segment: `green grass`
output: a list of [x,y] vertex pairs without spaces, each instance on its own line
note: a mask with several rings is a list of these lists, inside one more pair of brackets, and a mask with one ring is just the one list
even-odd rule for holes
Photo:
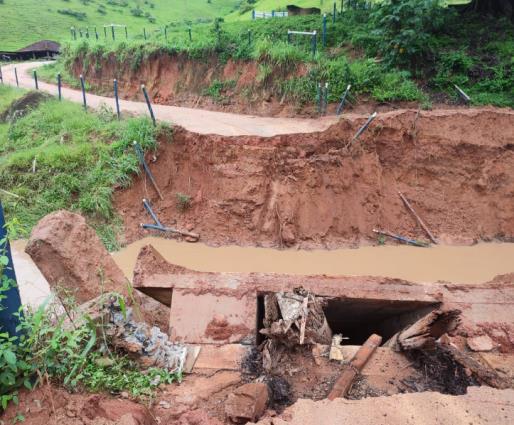
[[[77,104],[52,99],[43,103],[37,108],[13,123],[0,125],[0,187],[5,188],[20,198],[2,195],[2,199],[8,219],[16,218],[22,225],[22,236],[27,236],[34,224],[46,214],[64,208],[83,213],[97,230],[107,247],[111,249],[117,248],[116,236],[120,228],[120,221],[112,205],[112,195],[115,187],[128,187],[134,174],[139,172],[139,166],[132,149],[132,142],[137,139],[145,150],[156,148],[156,136],[158,131],[169,131],[163,127],[156,129],[147,118],[132,118],[120,121],[114,119],[111,111],[105,110],[98,113],[87,113]],[[18,90],[2,87],[0,94],[12,97],[19,94]]]
[[[149,33],[167,24],[181,22],[188,20],[193,22],[202,21],[225,15],[237,7],[238,0],[213,0],[209,3],[205,0],[126,0],[129,6],[123,7],[110,4],[108,0],[92,0],[85,3],[81,0],[43,0],[5,0],[0,6],[0,50],[16,50],[36,41],[43,39],[62,41],[70,38],[70,27],[90,28],[91,33],[95,25],[103,37],[103,25],[116,24],[127,25],[131,36],[141,35],[145,26]],[[155,18],[155,23],[151,23],[148,18],[132,16],[131,11],[136,5]],[[86,18],[81,20],[69,15],[64,15],[56,11],[66,9],[86,13]],[[100,4],[104,6],[105,14],[98,11]],[[155,4],[153,9],[149,3]],[[123,1],[117,0],[118,4]]]

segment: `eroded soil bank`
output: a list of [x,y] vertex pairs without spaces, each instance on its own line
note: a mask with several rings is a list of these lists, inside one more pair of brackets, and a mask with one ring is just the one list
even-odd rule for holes
[[[403,192],[437,238],[445,244],[468,244],[483,240],[511,241],[514,236],[514,111],[491,109],[423,111],[405,110],[380,114],[370,127],[350,149],[344,148],[367,117],[355,115],[348,116],[322,133],[283,135],[269,138],[198,135],[176,127],[172,141],[161,140],[159,151],[146,157],[165,199],[160,200],[149,182],[143,176],[136,178],[131,188],[115,193],[115,204],[124,221],[127,243],[150,235],[138,225],[152,222],[142,206],[142,198],[149,198],[162,223],[200,232],[202,241],[211,244],[255,245],[272,247],[293,246],[300,248],[330,248],[378,243],[372,228],[382,228],[411,238],[426,239],[425,234],[399,198],[398,191]],[[181,205],[176,194],[184,194],[190,201]]]

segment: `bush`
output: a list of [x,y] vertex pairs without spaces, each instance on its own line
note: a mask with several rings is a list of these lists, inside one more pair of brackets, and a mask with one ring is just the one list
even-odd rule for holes
[[434,42],[433,35],[444,28],[450,15],[449,9],[442,7],[441,0],[386,0],[375,5],[370,17],[371,32],[376,38],[378,51],[384,59],[387,64],[408,66],[412,69],[416,69],[426,60],[434,56]]
[[72,16],[79,20],[85,20],[87,16],[88,15],[84,12],[80,12],[69,9],[58,9],[57,12],[61,14],[66,15]]

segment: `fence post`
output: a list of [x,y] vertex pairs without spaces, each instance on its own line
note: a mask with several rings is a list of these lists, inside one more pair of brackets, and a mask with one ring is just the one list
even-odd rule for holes
[[288,44],[291,44],[291,34],[289,29],[287,35],[287,40]]
[[106,26],[103,27],[104,31],[104,37],[106,40],[107,36],[107,30]]
[[156,126],[156,121],[152,107],[150,101],[148,94],[146,90],[145,85],[141,85],[141,88],[142,90],[147,104],[151,118],[154,126]]
[[37,91],[39,89],[38,84],[37,73],[35,69],[33,72],[33,74],[35,83],[35,87]]
[[167,26],[164,27],[164,32],[166,44],[168,42],[167,31]]
[[89,39],[89,29],[87,26],[86,30],[86,34],[85,32],[86,35],[86,38]]
[[114,84],[114,91],[115,99],[116,111],[118,120],[120,120],[121,116],[119,103],[118,90],[118,84],[117,79],[115,79],[113,80]]
[[144,40],[146,40],[147,39],[146,30],[147,29],[143,28]]
[[126,25],[125,24],[124,31],[125,29],[126,40],[128,40],[128,29]]
[[79,29],[79,34],[81,39],[83,36],[82,29]]
[[252,10],[252,20],[255,20],[256,18],[255,10]]
[[250,46],[251,42],[251,34],[252,36],[251,30],[248,30],[248,43]]
[[0,81],[3,85],[3,76],[1,66],[0,67]]
[[321,85],[320,81],[317,85],[317,92],[316,97],[318,109],[318,113],[321,115],[322,108],[321,105],[322,100],[321,89]]
[[111,26],[112,34],[112,38],[114,42],[115,40],[115,30],[114,26]]
[[327,82],[325,83],[324,100],[324,109],[323,113],[325,116],[327,111],[328,105],[328,91],[329,83]]
[[60,102],[62,99],[62,84],[61,75],[59,72],[57,75],[58,93],[58,98]]
[[[17,69],[15,66],[14,70],[16,83],[17,87],[19,87],[19,83],[17,71]],[[0,73],[1,75],[1,70]]]
[[192,42],[192,29],[190,28],[188,28],[189,38],[190,42]]
[[276,17],[275,16],[275,10],[272,10],[272,18]]
[[326,14],[323,15],[322,26],[322,43],[323,47],[326,47],[326,43],[327,25],[327,18]]
[[16,313],[20,312],[21,304],[21,300],[17,285],[16,284],[16,277],[9,240],[7,238],[7,232],[5,226],[5,221],[2,204],[0,200],[0,242],[0,255],[7,257],[7,263],[1,270],[0,278],[2,281],[4,277],[13,283],[7,291],[3,294],[6,298],[2,303],[0,310],[0,330],[7,333],[11,336],[19,335],[17,328],[19,324],[19,319]]
[[81,73],[80,78],[82,92],[83,102],[84,109],[87,111],[86,94],[85,87],[85,83],[83,75]]
[[99,37],[96,26],[94,27],[95,35],[96,40],[99,40]]
[[337,11],[336,2],[334,2],[333,5],[333,20],[332,18],[334,25],[336,21],[336,17]]
[[317,33],[318,32],[314,31],[312,37],[312,51],[314,57],[316,55],[317,47]]

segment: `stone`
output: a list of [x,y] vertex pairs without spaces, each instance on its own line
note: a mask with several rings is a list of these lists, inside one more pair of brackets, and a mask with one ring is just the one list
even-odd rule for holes
[[64,289],[75,297],[76,301],[80,304],[95,298],[103,292],[114,291],[127,295],[127,280],[108,252],[95,232],[86,222],[85,218],[80,215],[65,210],[61,210],[48,215],[41,219],[33,230],[30,238],[26,247],[26,251],[34,261],[53,289]]
[[263,415],[267,406],[269,394],[267,385],[263,383],[249,383],[237,388],[233,393],[229,395],[225,404],[225,411],[226,415],[232,422],[239,423],[245,423],[249,421],[255,422],[257,420]]
[[118,292],[128,300],[134,300],[139,306],[144,320],[163,329],[167,329],[169,314],[168,308],[147,296],[136,292],[129,296],[129,282],[106,249],[95,231],[86,222],[85,218],[80,215],[64,210],[60,210],[43,217],[34,228],[25,250],[30,256],[46,279],[53,290],[59,293],[63,292],[74,297],[77,304],[82,304],[106,292]]
[[480,336],[471,337],[467,338],[467,344],[469,348],[473,351],[481,352],[482,351],[490,351],[494,349],[495,345],[492,339],[487,335],[482,335]]

